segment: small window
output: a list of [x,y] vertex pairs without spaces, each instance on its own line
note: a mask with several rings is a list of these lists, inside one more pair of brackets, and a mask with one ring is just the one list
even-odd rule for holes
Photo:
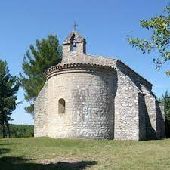
[[65,101],[62,97],[60,100],[59,98],[58,105],[58,113],[65,113]]

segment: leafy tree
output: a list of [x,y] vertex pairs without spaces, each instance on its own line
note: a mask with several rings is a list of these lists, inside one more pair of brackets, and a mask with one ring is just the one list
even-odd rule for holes
[[[3,137],[6,137],[8,135],[10,138],[10,134],[9,123],[8,123],[11,119],[12,110],[13,112],[16,108],[17,102],[16,104],[17,98],[16,93],[18,92],[19,88],[19,82],[17,77],[10,74],[8,69],[7,62],[0,60],[0,124],[2,128]],[[7,135],[6,133],[6,127],[7,128]]]
[[[154,51],[156,52],[154,53],[159,55],[157,56],[155,56],[153,60],[153,61],[156,65],[157,68],[160,68],[161,65],[169,60],[170,60],[170,53],[169,49],[170,41],[170,6],[167,6],[163,14],[163,15],[153,17],[148,20],[141,20],[140,23],[141,27],[146,29],[152,31],[152,33],[150,39],[131,38],[128,38],[128,43],[137,49],[141,50],[143,53],[147,53],[149,54]],[[166,71],[167,75],[170,75],[170,71]]]
[[165,129],[166,137],[170,137],[170,92],[169,94],[167,90],[164,95],[162,97],[161,101],[164,105],[165,117]]
[[51,66],[54,65],[58,64],[61,60],[62,52],[61,47],[58,40],[56,36],[52,35],[49,35],[46,39],[36,40],[36,41],[35,45],[30,45],[28,50],[27,50],[23,60],[22,68],[24,73],[20,74],[22,86],[25,92],[24,96],[25,96],[26,101],[30,104],[28,107],[25,107],[25,110],[33,115],[34,115],[34,102],[40,91],[44,85],[45,81],[46,77],[45,79],[44,71]]

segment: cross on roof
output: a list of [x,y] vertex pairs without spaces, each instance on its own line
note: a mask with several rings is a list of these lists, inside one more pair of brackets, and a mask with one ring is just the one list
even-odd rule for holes
[[78,23],[74,22],[73,29],[74,32],[78,31],[77,30],[78,25],[76,24]]

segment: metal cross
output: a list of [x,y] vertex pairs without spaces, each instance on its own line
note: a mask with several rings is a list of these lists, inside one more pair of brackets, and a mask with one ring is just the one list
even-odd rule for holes
[[74,22],[73,29],[74,32],[78,31],[77,30],[78,25],[76,24],[78,23]]

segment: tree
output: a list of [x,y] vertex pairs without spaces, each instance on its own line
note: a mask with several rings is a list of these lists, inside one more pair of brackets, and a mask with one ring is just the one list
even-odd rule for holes
[[23,60],[22,69],[23,67],[23,74],[20,74],[22,86],[24,90],[25,94],[24,95],[27,102],[29,102],[29,106],[25,107],[25,110],[33,115],[34,115],[34,102],[40,91],[44,85],[45,83],[46,77],[45,79],[44,71],[51,66],[58,64],[61,60],[62,52],[61,47],[58,40],[56,36],[52,35],[49,35],[46,39],[36,40],[36,41],[35,45],[30,45],[28,50],[27,50]]
[[161,102],[162,102],[164,106],[165,116],[165,131],[166,137],[170,137],[170,95],[167,90],[164,95],[162,97]]
[[[12,76],[9,72],[7,64],[7,62],[5,61],[0,60],[0,124],[2,128],[3,137],[6,137],[8,134],[9,138],[10,136],[9,122],[11,119],[12,110],[13,112],[16,108],[17,102],[17,98],[16,93],[18,92],[19,88],[19,84],[20,84],[18,79],[16,76]],[[6,133],[6,127],[7,128],[7,135]]]
[[[155,63],[157,68],[159,68],[163,65],[162,64],[170,60],[170,53],[169,49],[170,41],[170,6],[167,6],[163,14],[164,15],[157,16],[152,18],[148,20],[141,20],[140,23],[141,27],[151,31],[152,32],[151,36],[149,40],[137,38],[128,38],[128,43],[137,49],[141,50],[143,53],[147,53],[149,54],[154,51],[154,52],[159,55],[153,58],[153,62]],[[170,70],[166,72],[168,76],[169,75],[170,75]]]

